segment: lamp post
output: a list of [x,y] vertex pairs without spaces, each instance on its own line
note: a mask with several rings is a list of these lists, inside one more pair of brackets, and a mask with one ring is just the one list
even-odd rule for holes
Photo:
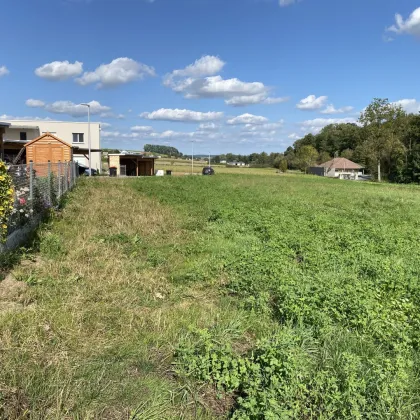
[[79,105],[84,106],[86,106],[88,110],[88,138],[89,160],[89,176],[92,176],[91,157],[91,139],[90,120],[90,104],[86,103],[82,103]]
[[192,164],[191,173],[193,176],[194,172],[194,140],[192,140]]

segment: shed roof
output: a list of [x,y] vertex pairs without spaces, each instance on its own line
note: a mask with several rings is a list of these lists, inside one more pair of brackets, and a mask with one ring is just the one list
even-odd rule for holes
[[72,145],[69,144],[63,140],[52,134],[47,132],[47,133],[44,134],[34,139],[26,144],[25,143],[25,147],[27,147],[40,140],[47,137],[58,141],[70,148],[72,148]]
[[351,161],[347,158],[339,157],[340,158],[335,158],[319,165],[317,166],[332,169],[363,169],[363,166]]

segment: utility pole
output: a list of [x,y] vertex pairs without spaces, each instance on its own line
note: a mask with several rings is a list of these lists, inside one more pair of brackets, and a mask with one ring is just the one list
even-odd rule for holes
[[92,175],[91,156],[91,138],[90,119],[90,104],[86,103],[83,103],[79,105],[86,106],[88,110],[88,145],[89,155],[88,153],[89,159],[89,174],[90,178]]

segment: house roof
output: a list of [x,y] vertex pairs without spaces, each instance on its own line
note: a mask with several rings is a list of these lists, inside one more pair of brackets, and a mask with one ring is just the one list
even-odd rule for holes
[[44,134],[35,139],[34,139],[26,144],[25,143],[25,147],[27,147],[32,144],[46,137],[49,137],[56,140],[69,147],[70,148],[72,148],[72,145],[69,144],[56,136],[48,132]]
[[317,166],[332,169],[361,169],[364,167],[360,165],[345,158],[341,157],[339,158],[335,158],[327,162],[323,163]]

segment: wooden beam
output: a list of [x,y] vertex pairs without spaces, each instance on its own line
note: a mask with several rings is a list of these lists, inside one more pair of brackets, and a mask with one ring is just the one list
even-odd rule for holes
[[136,177],[140,176],[139,175],[139,160],[140,159],[136,158]]

